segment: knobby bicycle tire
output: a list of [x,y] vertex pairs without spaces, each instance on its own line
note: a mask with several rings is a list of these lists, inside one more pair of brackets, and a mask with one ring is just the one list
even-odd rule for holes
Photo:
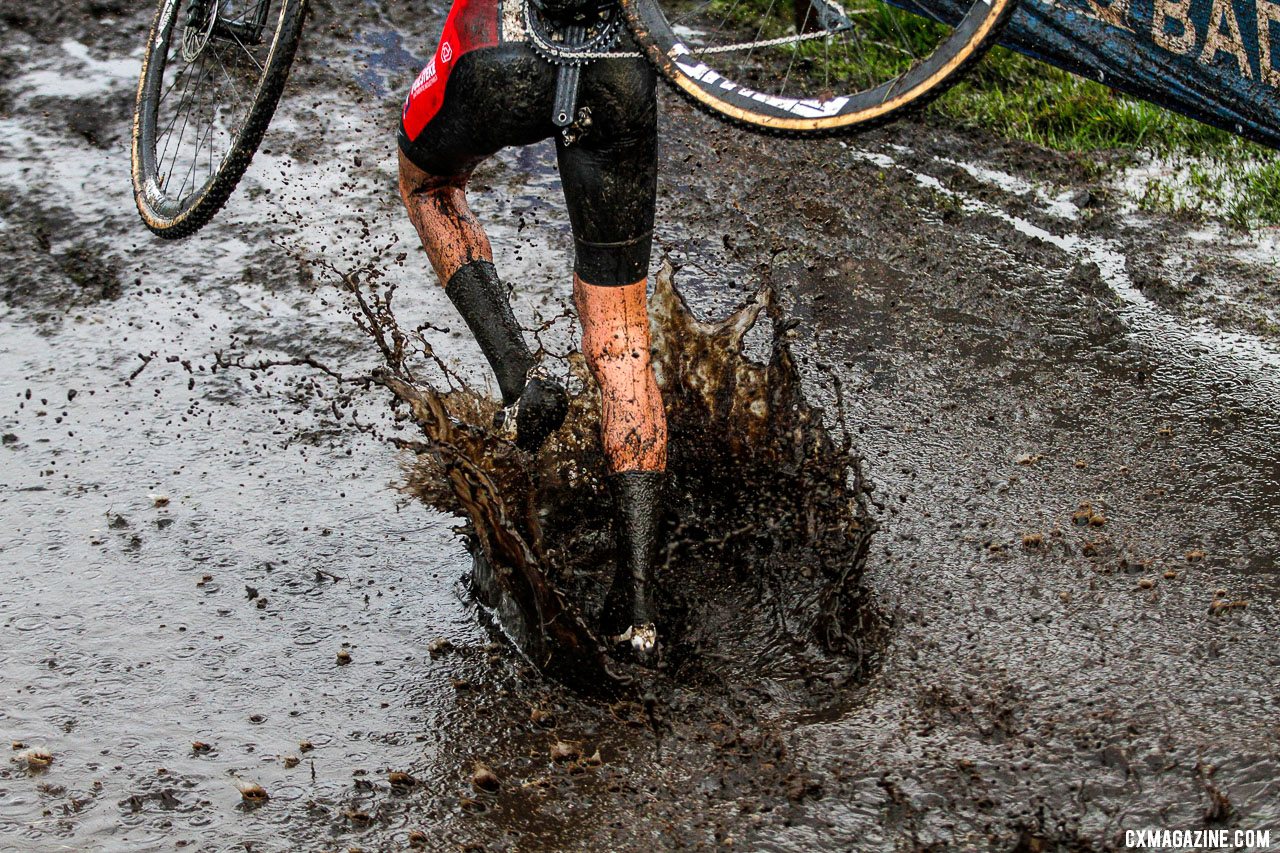
[[740,127],[771,135],[808,138],[848,134],[870,129],[921,109],[960,81],[964,74],[994,45],[1016,6],[1018,0],[974,0],[948,37],[928,56],[904,72],[863,91],[831,96],[825,99],[775,97],[736,81],[698,58],[699,50],[686,44],[668,21],[663,6],[672,0],[620,0],[625,19],[644,55],[679,94],[703,111]]
[[151,28],[143,58],[135,106],[132,140],[132,177],[136,205],[146,226],[160,237],[174,239],[189,236],[204,226],[226,202],[246,170],[270,122],[284,88],[301,35],[309,0],[283,0],[274,26],[271,44],[244,120],[216,169],[190,193],[176,198],[170,198],[161,187],[163,179],[157,172],[156,153],[159,109],[171,42],[178,27],[177,12],[182,0],[161,0]]

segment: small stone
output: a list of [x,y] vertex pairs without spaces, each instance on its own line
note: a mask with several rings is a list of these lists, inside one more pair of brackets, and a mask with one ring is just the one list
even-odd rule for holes
[[287,755],[282,758],[283,766],[287,769],[294,769],[300,762],[300,757],[293,755]]
[[530,711],[530,719],[533,724],[542,728],[554,728],[556,724],[556,719],[553,712],[535,707]]
[[576,745],[568,742],[558,741],[551,748],[550,753],[551,759],[556,762],[566,762],[575,760],[581,756],[581,749]]
[[205,754],[209,752],[213,749],[213,745],[209,743],[201,741],[192,741],[191,746],[194,753],[201,754]]
[[314,745],[308,740],[303,740],[299,742],[299,750],[304,753],[312,751],[314,749]]
[[420,830],[414,830],[409,833],[408,838],[409,846],[415,849],[424,849],[428,846],[429,836],[424,832]]
[[247,802],[256,804],[266,802],[269,798],[267,791],[260,785],[254,782],[243,780],[237,780],[237,787],[243,799]]
[[354,824],[358,826],[368,826],[372,821],[372,817],[366,812],[355,809],[349,809],[342,814]]
[[42,770],[48,767],[54,761],[54,756],[48,750],[41,748],[31,748],[17,754],[12,760],[18,763],[25,763],[30,770]]
[[340,649],[336,655],[336,663],[339,665],[346,665],[352,662],[352,657],[350,652],[346,649]]
[[400,789],[406,789],[411,788],[416,784],[416,780],[413,776],[406,772],[400,771],[390,771],[388,774],[388,782],[393,788]]
[[447,638],[440,637],[430,640],[427,646],[428,653],[433,658],[449,653],[454,649],[453,645]]
[[154,507],[158,508],[167,507],[170,503],[170,497],[166,495],[153,493],[148,495]]
[[470,782],[476,790],[488,793],[496,793],[501,787],[500,779],[493,770],[483,763],[477,762],[471,775]]
[[1197,562],[1203,560],[1206,555],[1204,551],[1199,549],[1189,551],[1186,555],[1186,560],[1189,562]]
[[1139,578],[1138,584],[1141,589],[1151,589],[1155,587],[1156,583],[1155,579],[1148,577]]

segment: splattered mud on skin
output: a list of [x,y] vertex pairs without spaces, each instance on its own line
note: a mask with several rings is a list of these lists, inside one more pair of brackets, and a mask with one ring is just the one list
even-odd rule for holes
[[[811,704],[819,701],[807,684],[848,685],[870,665],[877,624],[857,584],[872,531],[857,458],[827,435],[820,412],[807,405],[786,337],[789,328],[767,286],[737,312],[715,325],[697,321],[675,287],[671,266],[663,265],[650,300],[653,352],[671,435],[658,600],[669,659],[665,668],[679,681],[733,678],[744,689],[757,679],[800,680]],[[410,474],[408,488],[431,506],[468,519],[467,536],[478,556],[474,581],[480,599],[500,614],[499,621],[538,666],[585,689],[608,689],[638,676],[601,653],[606,644],[595,630],[614,571],[614,517],[598,435],[598,394],[579,353],[567,363],[576,387],[568,423],[536,458],[526,457],[485,429],[494,405],[463,389],[445,393],[413,381],[399,358],[379,379],[411,408],[430,444]],[[743,355],[745,336],[767,310],[774,333],[768,364],[753,364]]]

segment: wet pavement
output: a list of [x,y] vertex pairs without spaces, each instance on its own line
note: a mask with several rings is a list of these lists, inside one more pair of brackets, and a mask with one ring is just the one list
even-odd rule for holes
[[[734,685],[675,684],[650,705],[583,699],[534,675],[469,602],[460,581],[471,565],[455,521],[396,491],[408,459],[331,411],[327,386],[302,367],[261,373],[217,368],[217,352],[273,360],[311,355],[356,374],[378,363],[316,257],[345,270],[372,264],[396,283],[402,316],[435,322],[430,341],[480,384],[479,358],[427,270],[394,193],[393,129],[400,96],[441,22],[441,7],[418,19],[399,3],[319,3],[282,111],[230,206],[195,239],[162,244],[140,226],[129,193],[127,139],[135,69],[147,18],[122,4],[52,4],[38,22],[19,9],[0,16],[0,434],[0,737],[16,745],[0,769],[0,847],[17,850],[426,849],[1112,849],[1130,828],[1280,829],[1280,704],[1276,558],[1280,536],[1280,341],[1274,331],[1275,239],[1132,213],[1078,161],[917,122],[853,140],[800,144],[744,136],[664,98],[659,237],[695,310],[718,317],[749,296],[767,269],[799,324],[793,344],[811,396],[834,419],[831,372],[845,387],[844,419],[874,485],[879,525],[862,582],[889,622],[876,670],[862,683],[812,690],[742,668]],[[549,148],[504,153],[477,174],[475,200],[528,326],[567,307],[570,238]],[[357,401],[360,421],[393,430],[384,394]],[[573,323],[559,318],[545,336],[556,347],[573,343]],[[236,785],[260,783],[271,799],[253,806]]]

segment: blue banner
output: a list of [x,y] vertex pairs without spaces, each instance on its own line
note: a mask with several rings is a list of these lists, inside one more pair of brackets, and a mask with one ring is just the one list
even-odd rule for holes
[[[1280,23],[1280,0],[1022,0],[1002,39],[1003,44],[1025,54],[1167,108],[1275,148],[1280,148]],[[955,0],[904,0],[902,7],[921,6],[943,19],[955,20],[964,8]]]

